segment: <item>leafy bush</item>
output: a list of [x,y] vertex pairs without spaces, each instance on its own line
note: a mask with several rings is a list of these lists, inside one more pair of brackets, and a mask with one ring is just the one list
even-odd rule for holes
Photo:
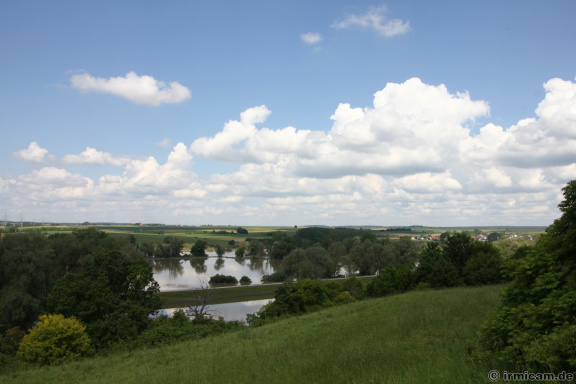
[[333,299],[333,303],[336,305],[342,305],[354,302],[356,300],[350,293],[346,292],[342,292]]
[[235,256],[238,258],[242,258],[244,257],[246,253],[246,249],[245,245],[240,245],[236,250],[235,252]]
[[25,334],[26,333],[19,328],[21,327],[13,327],[5,332],[4,337],[0,337],[0,353],[15,356],[18,350],[20,344]]
[[83,325],[73,317],[67,318],[59,314],[47,315],[40,316],[37,326],[30,331],[22,340],[17,355],[21,360],[25,362],[43,365],[58,365],[69,361],[76,360],[91,353],[90,340]]
[[140,335],[133,343],[133,348],[144,347],[150,347],[177,343],[186,340],[195,340],[241,329],[244,327],[237,322],[227,322],[222,319],[206,319],[201,323],[192,322],[181,309],[180,311],[175,311],[172,318],[165,317],[160,317],[154,320],[149,328]]
[[364,298],[365,294],[365,289],[363,285],[362,281],[355,276],[351,276],[345,280],[342,284],[342,291],[347,293],[356,300],[360,300]]
[[332,301],[339,295],[343,292],[342,281],[328,280],[324,282],[325,291],[330,301]]
[[476,242],[475,246],[476,250],[474,255],[468,259],[463,269],[463,276],[464,280],[467,285],[478,285],[493,284],[501,282],[503,279],[502,272],[503,264],[503,260],[498,250],[490,243]]
[[286,280],[286,276],[284,274],[277,272],[273,273],[262,276],[261,281],[262,283],[266,283],[283,282]]
[[564,371],[573,372],[576,368],[576,289],[576,202],[576,180],[572,180],[563,189],[565,200],[558,205],[563,214],[561,218],[556,220],[533,248],[521,251],[525,256],[517,259],[511,272],[513,280],[505,289],[499,311],[489,317],[481,330],[480,342],[485,351],[521,369],[528,369],[560,372]]
[[240,284],[243,285],[249,285],[253,282],[252,281],[249,277],[245,276],[242,276],[240,280]]
[[234,285],[238,284],[238,281],[236,277],[227,275],[226,275],[217,274],[211,277],[210,276],[209,284],[211,285],[224,284],[234,284]]
[[303,279],[293,283],[285,283],[279,286],[275,294],[275,300],[267,304],[257,313],[260,318],[278,317],[284,315],[293,315],[301,314],[325,307],[331,306],[332,304],[328,297],[326,288],[320,280]]
[[395,293],[399,293],[407,291],[413,288],[415,284],[416,278],[415,274],[413,270],[414,266],[411,264],[395,264],[381,270],[380,274],[367,285],[366,289],[368,296],[373,297],[383,296]]

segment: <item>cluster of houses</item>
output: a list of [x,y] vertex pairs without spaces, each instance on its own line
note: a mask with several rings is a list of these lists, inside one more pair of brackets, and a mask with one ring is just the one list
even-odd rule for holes
[[432,241],[441,241],[441,240],[440,236],[434,235],[420,235],[418,236],[412,236],[411,239],[413,240]]
[[[431,241],[441,241],[441,237],[438,235],[419,235],[417,236],[411,236],[412,240]],[[534,237],[531,235],[525,235],[517,233],[515,234],[504,234],[501,238],[505,238],[516,239],[525,238],[531,241],[534,241]],[[488,238],[489,235],[485,234],[481,234],[477,235],[474,235],[473,238],[479,241],[489,241]]]

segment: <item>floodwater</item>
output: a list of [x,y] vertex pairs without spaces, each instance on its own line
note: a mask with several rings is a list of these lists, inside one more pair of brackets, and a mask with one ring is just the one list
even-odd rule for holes
[[[221,317],[226,321],[237,321],[245,323],[247,314],[253,314],[259,311],[262,306],[274,300],[272,299],[265,299],[261,300],[256,300],[243,302],[209,305],[210,314],[216,318]],[[164,314],[171,316],[177,308],[172,308],[170,309],[164,309],[160,310],[159,314]]]
[[154,278],[159,284],[162,292],[193,289],[200,288],[203,283],[207,284],[211,276],[218,274],[234,276],[238,281],[244,276],[249,277],[252,281],[252,285],[260,285],[262,276],[274,273],[282,260],[242,258],[235,258],[233,252],[229,252],[220,258],[213,254],[208,253],[208,258],[189,257],[175,258],[166,258],[148,259],[153,268]]

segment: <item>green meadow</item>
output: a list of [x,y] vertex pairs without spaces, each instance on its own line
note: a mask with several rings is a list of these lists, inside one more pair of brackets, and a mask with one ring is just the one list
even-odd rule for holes
[[499,367],[475,357],[477,331],[486,315],[496,308],[503,285],[473,288],[415,291],[383,298],[365,300],[283,320],[257,328],[248,328],[235,332],[200,340],[183,342],[175,345],[117,353],[60,366],[54,366],[0,374],[0,383],[281,383],[488,383],[488,371]]

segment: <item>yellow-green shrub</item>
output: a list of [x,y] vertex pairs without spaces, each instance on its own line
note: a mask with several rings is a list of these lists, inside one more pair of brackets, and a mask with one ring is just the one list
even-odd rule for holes
[[351,303],[357,300],[356,299],[356,298],[349,293],[347,292],[342,292],[339,294],[332,300],[333,304],[337,305],[341,305]]
[[91,353],[90,339],[86,333],[85,328],[80,322],[73,317],[67,318],[59,314],[40,316],[38,324],[22,339],[17,355],[22,361],[43,365],[56,365],[78,359]]

